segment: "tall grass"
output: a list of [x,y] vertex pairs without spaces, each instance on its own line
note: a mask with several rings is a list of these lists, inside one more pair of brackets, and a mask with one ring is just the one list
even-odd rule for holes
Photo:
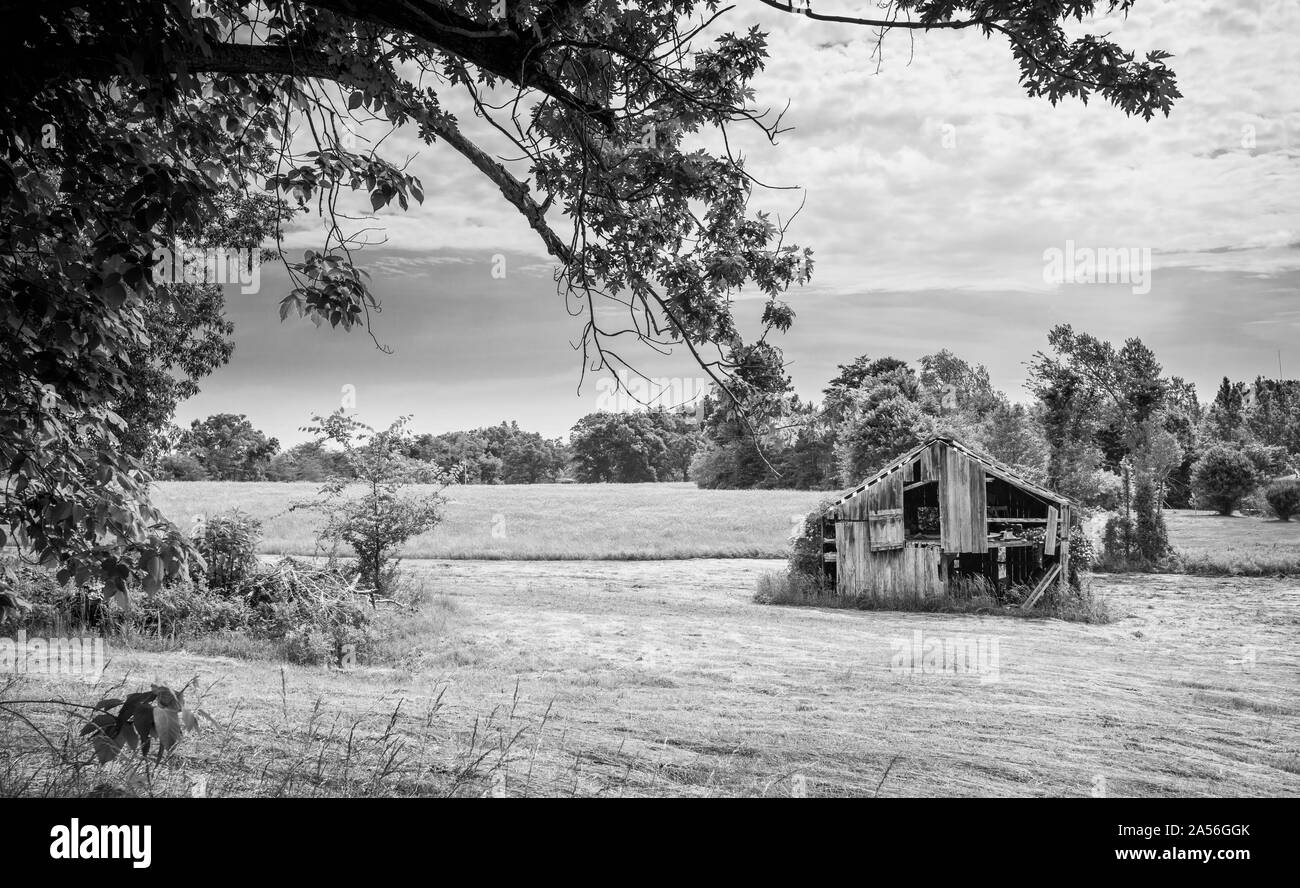
[[[92,698],[126,694],[134,687],[102,688],[83,700],[15,699],[13,681],[0,688],[0,797],[405,797],[565,796],[588,790],[576,775],[584,760],[582,747],[557,731],[547,733],[552,709],[520,706],[517,694],[512,706],[495,708],[464,725],[452,725],[439,699],[421,710],[413,710],[402,700],[386,700],[386,707],[344,716],[320,696],[304,707],[295,703],[286,689],[278,706],[260,708],[253,716],[232,712],[216,718],[223,728],[187,733],[173,752],[160,761],[127,751],[108,764],[99,764],[81,730]],[[629,757],[623,780],[653,780],[653,764]],[[542,745],[568,746],[561,752]]]

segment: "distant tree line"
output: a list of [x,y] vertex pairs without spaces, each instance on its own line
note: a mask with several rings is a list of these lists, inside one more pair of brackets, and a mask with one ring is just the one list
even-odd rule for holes
[[919,358],[915,365],[893,356],[862,356],[840,367],[818,403],[805,402],[791,392],[744,416],[716,401],[707,412],[703,442],[692,463],[690,475],[702,487],[749,488],[782,487],[833,489],[854,485],[915,444],[935,434],[953,435],[1085,505],[1116,512],[1106,529],[1106,552],[1121,561],[1155,563],[1168,554],[1162,509],[1200,507],[1230,514],[1240,506],[1270,512],[1283,521],[1300,510],[1300,380],[1257,379],[1252,383],[1223,380],[1213,401],[1202,406],[1193,385],[1180,377],[1165,375],[1152,350],[1136,337],[1118,347],[1062,324],[1049,331],[1047,347],[1028,362],[1029,403],[1016,403],[992,385],[987,371],[946,350]]
[[[1202,405],[1191,382],[1164,373],[1152,350],[1136,337],[1118,347],[1063,324],[1049,331],[1047,347],[1028,361],[1027,398],[1018,403],[993,385],[987,370],[945,349],[909,362],[894,356],[861,356],[839,366],[817,402],[799,399],[785,379],[786,392],[741,413],[715,388],[696,412],[660,409],[588,413],[572,427],[567,442],[520,429],[517,423],[412,437],[407,456],[433,464],[465,484],[625,483],[691,480],[704,488],[766,488],[833,489],[854,485],[895,456],[933,434],[952,435],[1082,503],[1121,513],[1112,534],[1119,549],[1159,551],[1162,508],[1200,506],[1229,512],[1245,504],[1265,509],[1269,487],[1294,474],[1300,462],[1300,381],[1258,378],[1251,383],[1223,380],[1212,402]],[[316,481],[348,472],[341,455],[316,441],[284,449],[241,415],[217,414],[170,433],[157,464],[159,477],[178,479]],[[1290,494],[1275,497],[1284,506]]]
[[[690,416],[665,410],[623,413],[599,412],[583,417],[572,429],[569,443],[522,430],[515,421],[473,430],[411,436],[406,455],[448,473],[456,484],[530,484],[562,481],[624,483],[687,480],[700,435]],[[245,415],[223,413],[193,421],[187,430],[171,429],[156,463],[156,476],[163,480],[272,481],[319,481],[352,473],[342,454],[319,440],[302,443],[281,451],[279,441],[254,427]]]
[[[277,440],[256,429],[245,415],[219,414],[193,421],[189,429],[170,433],[168,450],[158,461],[157,476],[169,480],[267,481],[318,481],[354,474],[340,451],[318,440],[301,443],[282,451]],[[516,423],[502,424],[477,430],[410,436],[405,456],[429,463],[453,475],[456,483],[477,484],[554,482],[562,476],[570,458],[564,442],[521,430]]]

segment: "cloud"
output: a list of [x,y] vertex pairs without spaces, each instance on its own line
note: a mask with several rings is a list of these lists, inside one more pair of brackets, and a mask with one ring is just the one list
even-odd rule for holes
[[[1172,371],[1211,387],[1217,376],[1275,372],[1279,348],[1293,375],[1300,371],[1295,300],[1300,274],[1300,54],[1294,50],[1300,6],[1292,0],[1139,0],[1130,15],[1069,26],[1071,33],[1103,32],[1132,50],[1167,49],[1184,95],[1169,118],[1133,121],[1105,103],[1029,99],[1006,43],[971,32],[889,35],[877,59],[874,34],[863,28],[812,21],[750,3],[726,13],[716,31],[760,24],[769,32],[770,63],[756,81],[758,105],[786,111],[787,133],[772,147],[756,132],[728,131],[756,178],[794,191],[756,190],[751,205],[789,220],[803,203],[789,236],[815,250],[814,282],[790,296],[799,320],[782,342],[800,393],[814,396],[839,364],[865,352],[914,358],[945,347],[988,365],[998,383],[1018,393],[1025,360],[1044,345],[1047,327],[1066,321],[1115,340],[1141,335]],[[399,345],[394,361],[367,351],[363,342],[262,326],[261,315],[242,311],[236,359],[249,369],[219,371],[188,413],[200,416],[239,399],[229,392],[292,392],[292,404],[329,403],[346,375],[357,376],[382,410],[437,414],[429,423],[447,428],[516,417],[552,434],[562,434],[591,404],[574,396],[581,360],[569,347],[580,331],[549,278],[554,266],[533,231],[493,185],[451,148],[371,123],[361,132],[424,182],[425,204],[378,213],[387,243],[363,255],[388,306],[380,323]],[[1050,285],[1043,279],[1044,251],[1069,242],[1092,247],[1148,248],[1154,265],[1152,293],[1138,299],[1128,287]],[[448,92],[442,98],[470,137],[500,158],[518,152]],[[295,250],[320,245],[320,221],[303,219],[288,239]],[[343,204],[361,228],[369,204],[358,194]],[[509,280],[493,281],[490,260],[498,253],[508,256]],[[650,375],[691,375],[678,355]],[[852,13],[857,7],[842,0],[820,0],[819,11]],[[277,400],[267,394],[266,421],[280,423]],[[558,228],[565,220],[557,206],[549,216]]]

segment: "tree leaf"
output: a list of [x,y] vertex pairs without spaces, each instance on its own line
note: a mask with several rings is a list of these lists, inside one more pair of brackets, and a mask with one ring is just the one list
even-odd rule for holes
[[158,739],[158,754],[159,758],[173,749],[180,740],[183,734],[179,711],[156,705],[153,710],[155,731]]

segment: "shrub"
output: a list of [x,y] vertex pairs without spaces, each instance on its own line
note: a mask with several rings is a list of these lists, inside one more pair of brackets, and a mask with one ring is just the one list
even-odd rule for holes
[[1300,512],[1300,479],[1283,479],[1273,483],[1265,490],[1265,497],[1273,514],[1281,521],[1289,521],[1292,516]]
[[1133,550],[1135,529],[1132,519],[1121,513],[1110,516],[1107,520],[1103,530],[1102,543],[1104,556],[1108,562],[1126,560]]
[[[396,552],[409,538],[434,528],[442,518],[440,493],[411,492],[412,484],[431,483],[446,489],[453,474],[408,456],[414,441],[407,427],[408,417],[401,417],[388,428],[378,432],[341,412],[318,418],[308,430],[340,446],[346,473],[335,475],[321,487],[316,500],[296,503],[290,509],[308,508],[323,513],[325,520],[319,537],[333,552],[340,542],[349,545],[356,555],[359,575],[372,595],[387,593],[384,581],[397,563]],[[362,489],[360,496],[352,496],[349,489],[358,482]]]
[[155,593],[133,602],[133,606],[123,625],[146,634],[170,637],[193,637],[218,631],[247,629],[254,619],[251,609],[240,598],[209,589],[199,582],[181,580],[165,585]]
[[1116,511],[1121,507],[1123,496],[1123,480],[1118,474],[1102,469],[1097,469],[1081,480],[1077,498],[1086,506],[1108,511]]
[[228,594],[237,594],[258,567],[256,550],[261,540],[261,521],[236,510],[204,521],[197,545],[206,563],[205,578],[209,588]]
[[290,630],[284,637],[286,658],[289,662],[301,665],[324,665],[329,661],[334,653],[334,645],[332,639],[323,631],[314,625]]
[[107,624],[109,616],[108,602],[101,583],[94,582],[81,586],[70,583],[59,583],[53,571],[18,564],[16,558],[6,565],[7,572],[12,578],[13,595],[20,606],[13,610],[13,617],[16,627],[30,631],[52,631],[60,632],[96,628]]
[[249,582],[245,595],[252,612],[252,630],[256,636],[284,643],[286,656],[293,661],[306,664],[339,663],[350,652],[359,663],[369,660],[376,636],[371,624],[371,611],[363,606],[355,579],[349,580],[344,571],[336,567],[317,567],[286,557],[273,566],[262,570]]
[[1220,444],[1212,447],[1203,454],[1192,469],[1192,484],[1198,501],[1204,507],[1216,509],[1221,515],[1231,515],[1243,499],[1257,487],[1259,482],[1259,472],[1252,460],[1239,450]]
[[1081,524],[1074,524],[1069,535],[1070,557],[1068,583],[1073,589],[1082,590],[1088,573],[1097,562],[1097,551],[1092,539],[1088,535]]
[[758,579],[754,602],[762,604],[803,604],[817,600],[823,591],[822,584],[805,574],[793,570],[762,573]]
[[807,579],[821,586],[824,582],[822,517],[831,504],[831,500],[825,500],[806,516],[797,534],[792,541],[791,553],[788,560],[790,573]]
[[1254,465],[1262,477],[1276,477],[1289,474],[1293,471],[1290,453],[1285,446],[1277,445],[1249,444],[1244,447],[1243,453]]
[[202,464],[190,454],[182,453],[172,453],[163,456],[159,461],[156,477],[160,480],[191,481],[197,481],[206,480],[208,476]]
[[1138,479],[1135,490],[1133,506],[1136,517],[1133,536],[1133,541],[1137,554],[1148,563],[1155,564],[1163,560],[1168,554],[1170,550],[1164,518],[1157,508],[1155,485],[1149,476],[1143,476]]

